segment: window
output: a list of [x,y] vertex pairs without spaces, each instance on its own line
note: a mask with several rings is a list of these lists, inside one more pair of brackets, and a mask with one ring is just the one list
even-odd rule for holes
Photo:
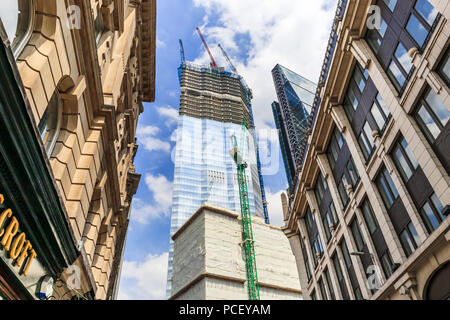
[[370,233],[373,234],[378,228],[378,226],[374,217],[372,209],[368,200],[365,200],[362,205],[361,208],[361,210],[363,214],[365,220]]
[[105,28],[101,10],[99,10],[95,19],[94,22],[95,40],[97,45],[98,45],[103,34],[105,30]]
[[355,188],[360,178],[355,165],[352,158],[350,158],[348,162],[346,167],[352,183],[352,187]]
[[446,107],[435,93],[434,91],[429,89],[420,103],[416,112],[416,118],[422,130],[432,144],[439,136],[443,130],[447,123],[450,117],[450,113]]
[[406,49],[400,41],[394,54],[394,57],[389,65],[387,73],[397,90],[401,92],[406,83],[406,81],[410,74],[413,69],[413,65]]
[[331,238],[331,234],[330,225],[334,224],[333,223],[330,217],[328,212],[325,217],[323,219],[323,224],[326,237],[327,243],[328,243]]
[[335,269],[338,280],[338,281],[342,281],[344,279],[341,267],[339,262],[338,257],[336,254],[333,258],[333,262]]
[[35,19],[35,0],[2,0],[2,8],[0,11],[0,17],[3,23],[8,37],[11,43],[11,48],[16,59],[25,47],[33,32]]
[[372,134],[372,130],[368,122],[366,121],[363,127],[363,129],[358,139],[359,144],[362,150],[364,156],[367,162],[369,160],[375,148],[375,144],[374,139]]
[[353,118],[353,115],[357,108],[359,103],[358,99],[356,97],[354,92],[352,88],[350,87],[348,91],[347,95],[344,102],[344,109],[350,122],[352,122]]
[[322,257],[323,253],[323,249],[319,234],[317,235],[315,240],[314,240],[312,244],[312,248],[314,259],[315,266],[317,267],[318,263],[318,259]]
[[449,88],[450,86],[450,49],[448,49],[439,68],[438,67],[438,72],[441,76]]
[[422,49],[438,15],[438,11],[426,0],[417,0],[416,4],[408,21],[406,28],[409,33],[418,45],[419,45]]
[[381,16],[381,20],[380,29],[376,29],[376,28],[368,30],[366,38],[369,45],[371,47],[375,54],[378,53],[380,47],[385,34],[388,26],[384,19]]
[[351,224],[351,228],[352,232],[355,242],[357,249],[360,252],[365,252],[365,242],[360,230],[359,225],[359,224],[356,218],[355,218]]
[[445,220],[445,216],[442,214],[443,210],[442,204],[437,197],[435,193],[433,193],[423,206],[420,211],[421,216],[425,224],[427,229],[430,234],[439,227],[440,224]]
[[308,232],[311,232],[314,219],[314,218],[310,210],[308,210],[306,214],[306,220],[305,218],[306,227]]
[[322,297],[323,300],[328,300],[328,298],[324,284],[322,277],[318,282]]
[[315,193],[317,200],[318,204],[320,204],[322,200],[324,194],[327,189],[327,184],[322,174],[320,172],[317,180],[315,189]]
[[374,102],[370,112],[377,125],[377,126],[381,136],[389,120],[391,116],[390,111],[389,111],[380,94],[378,94],[375,101]]
[[383,0],[384,2],[392,12],[395,10],[395,7],[397,3],[397,0]]
[[340,150],[341,150],[344,144],[344,137],[343,137],[341,132],[335,127],[334,132],[333,130],[333,135],[331,138],[330,143],[327,154],[329,161],[331,169],[333,170],[338,159]]
[[400,241],[407,257],[409,257],[417,248],[421,243],[416,230],[411,221],[400,234]]
[[391,276],[393,272],[392,268],[393,264],[392,259],[388,250],[386,250],[386,251],[380,258],[381,265],[386,278],[387,279]]
[[363,300],[363,297],[361,291],[359,287],[358,287],[354,289],[355,299],[358,300]]
[[331,215],[333,219],[333,224],[336,226],[339,222],[339,218],[338,218],[336,210],[334,205],[333,202],[331,202],[329,207]]
[[329,271],[327,268],[325,271],[325,277],[329,291],[331,300],[336,300],[336,298],[333,287]]
[[347,269],[351,268],[352,267],[352,263],[350,255],[345,240],[343,240],[340,245],[341,249]]
[[368,78],[368,73],[366,72],[364,72],[364,77],[363,74],[361,71],[362,68],[358,65],[355,68],[355,70],[353,76],[353,81],[355,82],[361,93],[364,91],[366,85],[366,81]]
[[401,137],[395,146],[393,150],[392,155],[394,162],[402,177],[405,182],[409,181],[409,180],[415,171],[418,167],[418,163],[416,159],[410,149],[408,144],[405,139]]
[[47,107],[40,121],[38,126],[44,146],[48,156],[50,156],[56,143],[59,133],[61,124],[62,116],[62,104],[61,99],[58,92],[56,90],[51,98]]
[[349,197],[347,191],[347,187],[348,183],[345,177],[345,175],[342,175],[341,180],[339,183],[338,188],[339,194],[344,208],[347,207],[347,206],[349,202]]
[[395,186],[389,173],[385,167],[383,167],[383,168],[378,176],[376,180],[376,183],[382,197],[383,201],[389,210],[392,206],[394,202],[398,197],[399,195],[397,190]]
[[312,278],[312,276],[309,264],[309,260],[306,248],[303,240],[301,236],[299,236],[303,257],[304,260],[307,277],[308,283]]
[[345,285],[345,281],[343,273],[337,254],[335,254],[332,258],[333,264],[339,284],[342,294],[344,300],[348,300],[349,298],[346,283]]

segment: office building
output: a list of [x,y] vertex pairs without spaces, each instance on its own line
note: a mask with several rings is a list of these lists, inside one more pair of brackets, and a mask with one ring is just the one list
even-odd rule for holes
[[[312,109],[311,133],[302,145],[298,175],[285,210],[285,230],[297,261],[304,299],[384,299],[395,300],[450,299],[450,209],[449,145],[450,91],[450,5],[448,1],[428,0],[389,0],[367,1],[347,0],[339,3],[319,83],[319,91]],[[372,24],[378,12],[370,5],[376,5],[381,15],[380,25]]]
[[279,138],[282,155],[289,187],[292,188],[300,153],[299,154],[301,143],[305,137],[311,110],[314,101],[317,85],[287,68],[277,64],[272,71],[272,74],[279,102],[272,102],[272,108],[276,127],[279,133]]
[[0,15],[6,30],[0,25],[0,64],[2,80],[0,84],[0,117],[2,137],[0,143],[0,189],[2,244],[0,251],[0,297],[4,299],[112,299],[116,297],[132,198],[136,191],[140,178],[133,163],[138,147],[135,135],[138,116],[143,112],[143,101],[154,101],[155,88],[156,0],[131,1],[113,0],[77,1],[43,0],[2,0]]

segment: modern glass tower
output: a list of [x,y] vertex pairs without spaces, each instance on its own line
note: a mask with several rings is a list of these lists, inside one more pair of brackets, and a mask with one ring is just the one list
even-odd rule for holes
[[[258,157],[258,151],[255,139],[251,103],[251,93],[240,76],[226,71],[222,68],[213,68],[195,65],[189,62],[184,62],[179,69],[181,92],[176,146],[173,196],[170,235],[172,236],[201,205],[205,202],[235,211],[240,213],[240,200],[236,166],[229,152],[233,147],[231,137],[235,135],[239,144],[241,139],[242,125],[244,119],[246,123],[244,145],[244,158],[248,164],[247,175],[247,180],[251,214],[267,218],[267,209],[265,204],[263,186],[261,178]],[[170,240],[167,286],[166,293],[169,298],[172,294],[173,248],[173,241]]]
[[297,164],[300,157],[300,149],[301,143],[305,136],[310,113],[314,100],[317,85],[311,81],[278,64],[272,69],[272,74],[279,102],[273,102],[272,107],[275,123],[278,130],[281,149],[287,177],[290,189],[292,188],[293,180],[295,176]]

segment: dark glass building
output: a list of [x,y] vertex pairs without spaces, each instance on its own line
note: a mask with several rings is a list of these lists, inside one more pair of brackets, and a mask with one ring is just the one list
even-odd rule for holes
[[278,64],[272,69],[272,74],[279,102],[273,102],[272,107],[275,123],[279,133],[279,137],[282,154],[289,186],[291,189],[296,171],[297,164],[300,157],[300,145],[305,136],[309,117],[314,99],[317,85],[311,81]]

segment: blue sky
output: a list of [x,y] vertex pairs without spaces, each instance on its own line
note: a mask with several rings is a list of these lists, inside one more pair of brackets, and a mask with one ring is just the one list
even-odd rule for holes
[[137,172],[143,175],[133,203],[118,298],[123,299],[164,299],[166,278],[173,172],[172,151],[174,147],[173,137],[178,112],[179,86],[177,69],[180,64],[178,39],[182,39],[187,60],[202,64],[209,64],[209,59],[195,30],[198,25],[202,29],[219,65],[228,66],[216,45],[220,43],[227,50],[238,70],[244,77],[254,93],[253,107],[257,127],[264,143],[260,143],[265,174],[264,179],[269,206],[269,214],[273,225],[282,224],[280,194],[287,187],[286,178],[279,150],[278,141],[270,105],[276,98],[270,70],[279,63],[316,82],[318,78],[337,0],[161,0],[157,5],[156,99],[154,103],[144,103],[144,113],[140,116],[137,133],[139,148],[135,161]]

